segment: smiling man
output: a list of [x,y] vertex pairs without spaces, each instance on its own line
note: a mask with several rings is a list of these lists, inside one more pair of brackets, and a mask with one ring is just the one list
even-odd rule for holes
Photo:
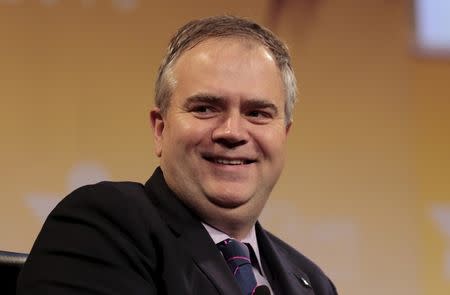
[[146,184],[105,182],[80,188],[63,200],[49,216],[32,250],[19,280],[18,294],[230,294],[276,294],[280,295],[301,294],[331,295],[337,293],[332,283],[314,263],[261,227],[257,220],[283,168],[286,140],[292,120],[291,116],[296,94],[296,85],[287,50],[284,44],[268,30],[251,21],[231,16],[220,16],[192,21],[181,28],[171,40],[167,54],[159,70],[156,85],[156,107],[149,113],[153,129],[156,155],[161,158],[160,165]]
[[171,77],[176,84],[173,90],[167,110],[156,109],[150,112],[156,141],[157,155],[161,157],[161,167],[167,183],[180,199],[199,215],[203,221],[232,236],[241,239],[246,236],[255,223],[266,201],[282,170],[284,159],[284,148],[290,122],[286,124],[286,117],[284,113],[285,95],[281,74],[273,57],[264,46],[252,40],[244,40],[238,37],[208,38],[186,52],[177,60],[172,69]]

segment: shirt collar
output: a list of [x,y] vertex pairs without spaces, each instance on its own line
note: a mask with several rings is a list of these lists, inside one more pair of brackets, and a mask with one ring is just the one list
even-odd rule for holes
[[[259,248],[258,246],[255,228],[255,226],[253,226],[247,236],[241,240],[240,241],[240,242],[248,244],[250,244],[255,254],[257,260],[256,262],[258,266],[259,269],[262,270],[262,267],[260,261],[261,261]],[[202,224],[205,228],[215,244],[217,244],[226,239],[231,238],[230,236],[223,232],[207,224],[202,222]]]

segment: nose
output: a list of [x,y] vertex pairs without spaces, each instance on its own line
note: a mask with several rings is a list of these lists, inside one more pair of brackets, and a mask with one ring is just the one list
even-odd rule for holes
[[227,148],[231,149],[246,144],[248,141],[248,134],[246,131],[244,119],[239,112],[234,112],[225,115],[220,122],[219,120],[217,127],[213,130],[212,134],[212,138],[213,142],[217,143]]

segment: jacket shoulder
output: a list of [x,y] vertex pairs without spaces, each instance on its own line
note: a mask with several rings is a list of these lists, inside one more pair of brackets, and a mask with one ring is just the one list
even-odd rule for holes
[[86,224],[91,223],[114,227],[118,230],[123,230],[132,233],[143,233],[148,231],[151,224],[158,220],[159,215],[143,185],[135,182],[116,182],[105,181],[95,184],[83,186],[75,190],[63,199],[50,214],[48,220],[58,219],[58,217],[71,218],[79,224]]
[[92,205],[103,202],[108,203],[123,202],[128,199],[132,199],[134,201],[143,202],[146,198],[146,194],[143,185],[139,183],[126,181],[122,182],[103,181],[98,183],[83,186],[78,188],[72,192],[59,203],[58,206],[63,206],[86,202]]
[[139,294],[154,294],[153,273],[156,266],[157,254],[151,233],[154,228],[160,227],[161,221],[156,210],[141,184],[130,182],[101,182],[96,184],[80,187],[63,199],[53,210],[47,218],[35,242],[18,280],[18,294],[75,294],[74,290],[81,291],[76,294],[124,294],[128,293]]

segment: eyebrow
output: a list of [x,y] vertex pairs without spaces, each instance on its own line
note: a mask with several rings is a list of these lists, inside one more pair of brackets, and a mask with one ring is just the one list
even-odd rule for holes
[[[200,93],[191,96],[186,99],[184,106],[188,106],[195,103],[205,103],[217,105],[221,106],[225,106],[227,102],[226,98],[222,96],[218,96],[204,93]],[[277,106],[268,99],[252,98],[254,99],[248,99],[243,102],[241,107],[244,109],[270,109],[273,111],[275,116],[277,116],[279,112]]]
[[224,106],[226,103],[226,98],[224,97],[207,94],[201,93],[190,96],[190,97],[187,98],[184,104],[184,106],[188,106],[195,103],[205,103],[219,105]]

